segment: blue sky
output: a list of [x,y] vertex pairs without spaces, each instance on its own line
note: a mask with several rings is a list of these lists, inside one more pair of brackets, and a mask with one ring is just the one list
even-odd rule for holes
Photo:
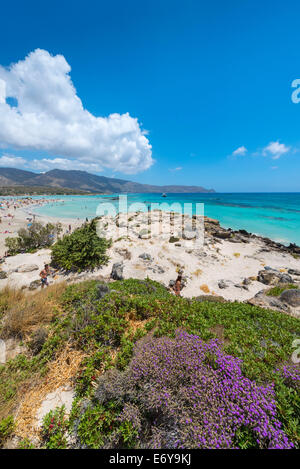
[[[39,2],[30,0],[2,4],[2,23],[1,28],[0,77],[6,84],[6,98],[10,90],[24,100],[18,116],[5,112],[0,131],[0,164],[14,161],[16,167],[39,170],[55,167],[55,160],[63,167],[65,159],[77,169],[82,167],[107,176],[114,176],[146,183],[201,185],[222,192],[263,191],[300,191],[300,105],[292,102],[292,81],[300,77],[300,4],[296,1],[217,1],[213,2],[164,0],[138,1],[64,1]],[[94,117],[90,120],[80,113],[72,95],[70,103],[62,101],[70,115],[78,115],[77,124],[84,117],[85,130],[73,149],[66,132],[48,134],[52,119],[59,119],[60,129],[64,129],[65,119],[55,108],[62,98],[55,89],[46,104],[42,93],[47,94],[47,78],[53,71],[56,66],[65,77],[69,75],[84,108]],[[44,105],[48,110],[43,130],[41,119],[33,137],[26,125],[20,135],[13,131],[22,112],[38,115]],[[26,93],[13,80],[17,72],[6,67],[19,61],[23,62],[18,78],[26,76]],[[101,140],[106,134],[106,126],[109,130],[107,145],[97,152],[93,148],[102,146]],[[66,71],[65,64],[50,58],[62,55],[72,71]],[[46,79],[33,80],[36,71],[47,74]],[[112,121],[107,117],[114,113],[127,116]],[[30,62],[25,58],[36,49],[46,51],[31,56]],[[41,139],[48,140],[52,135],[57,144],[44,144]],[[100,125],[98,135],[87,127]],[[122,148],[124,133],[128,136],[126,149]],[[82,141],[87,153],[77,151]],[[109,119],[98,123],[97,117]],[[116,125],[118,142],[114,142]],[[129,154],[134,147],[135,157]]]

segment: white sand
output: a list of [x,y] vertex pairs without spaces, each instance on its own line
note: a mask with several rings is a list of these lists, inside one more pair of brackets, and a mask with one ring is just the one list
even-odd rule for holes
[[[277,269],[283,272],[291,268],[300,270],[300,259],[296,259],[289,254],[274,251],[268,252],[260,252],[264,246],[262,240],[254,239],[247,243],[234,243],[224,240],[217,243],[208,235],[202,248],[193,249],[193,241],[188,241],[189,245],[182,239],[176,243],[169,243],[170,229],[168,223],[159,224],[159,214],[154,214],[154,220],[152,224],[152,235],[150,239],[139,239],[138,234],[147,227],[147,215],[141,213],[130,216],[132,220],[129,232],[130,237],[119,239],[124,231],[125,218],[121,214],[119,218],[120,229],[115,231],[115,225],[110,217],[103,217],[106,237],[112,237],[113,243],[108,253],[110,258],[109,264],[92,272],[83,273],[78,276],[70,275],[57,275],[49,279],[50,283],[57,281],[105,277],[109,279],[113,263],[124,261],[124,269],[123,274],[125,278],[136,278],[143,279],[147,277],[160,282],[168,286],[170,280],[176,280],[178,268],[182,268],[187,279],[187,283],[181,294],[187,297],[202,295],[206,293],[220,295],[229,300],[246,300],[252,297],[259,291],[268,287],[255,280],[248,286],[248,290],[238,287],[245,278],[257,276],[258,271],[267,266]],[[7,285],[14,287],[28,287],[31,282],[39,278],[39,272],[45,263],[50,262],[50,250],[43,249],[33,254],[21,254],[7,258],[0,268],[8,274],[8,279],[0,280],[0,289]],[[25,264],[36,264],[40,270],[24,273],[14,272],[18,267]],[[81,222],[73,220],[61,220],[65,228],[70,222],[74,228]],[[220,289],[218,283],[222,278],[230,284],[226,289]],[[154,260],[146,261],[138,256],[144,253],[150,254]],[[19,209],[17,221],[24,224],[24,214]],[[175,220],[174,235],[179,231]],[[125,258],[125,249],[129,253],[130,259]],[[42,217],[43,222],[50,221],[49,217]]]

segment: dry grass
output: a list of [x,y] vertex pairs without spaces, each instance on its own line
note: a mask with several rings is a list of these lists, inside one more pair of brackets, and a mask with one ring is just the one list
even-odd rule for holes
[[236,252],[233,254],[236,258],[239,258],[240,257],[240,253]]
[[73,378],[77,373],[79,371],[80,365],[85,356],[84,352],[80,350],[72,350],[69,344],[67,345],[54,361],[49,364],[49,370],[46,376],[42,381],[40,378],[24,396],[16,415],[16,427],[15,434],[23,438],[38,436],[39,430],[37,427],[37,423],[36,414],[46,396],[61,387],[66,388],[70,387]]
[[61,282],[50,286],[33,294],[26,293],[24,290],[17,290],[6,288],[0,292],[0,304],[1,308],[4,313],[3,326],[1,333],[1,337],[19,337],[24,339],[37,328],[50,322],[53,317],[54,311],[59,309],[59,297],[66,287],[65,283]]
[[205,284],[203,284],[200,286],[200,290],[201,290],[205,293],[209,293],[210,291],[209,287]]

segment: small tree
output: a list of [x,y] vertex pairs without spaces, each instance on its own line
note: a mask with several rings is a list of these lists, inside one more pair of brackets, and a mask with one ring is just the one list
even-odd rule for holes
[[49,223],[45,225],[39,222],[34,222],[27,228],[21,228],[18,232],[18,237],[14,238],[6,238],[5,243],[6,246],[10,255],[14,255],[20,252],[29,252],[41,248],[50,247],[55,241],[57,237],[60,233],[62,231],[62,227],[60,223],[55,224]]
[[97,233],[97,219],[93,219],[90,223],[86,223],[81,227],[76,229],[73,233],[66,235],[52,246],[52,265],[67,270],[81,271],[87,269],[92,269],[101,265],[107,264],[109,257],[105,254],[107,249],[111,245],[111,241],[99,237]]

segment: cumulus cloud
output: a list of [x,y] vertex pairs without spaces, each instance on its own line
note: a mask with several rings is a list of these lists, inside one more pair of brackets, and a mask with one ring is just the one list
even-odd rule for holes
[[85,163],[84,161],[76,160],[72,160],[64,158],[54,158],[52,159],[44,158],[39,160],[35,159],[28,163],[31,168],[41,171],[48,171],[52,169],[73,170],[78,170],[92,172],[100,172],[103,168],[99,164],[95,163]]
[[239,147],[235,150],[233,151],[232,155],[235,156],[242,156],[246,154],[247,150],[245,146],[241,146]]
[[18,168],[20,167],[24,167],[26,164],[27,163],[25,159],[21,157],[16,157],[18,156],[3,154],[0,158],[0,167],[14,167]]
[[[121,115],[116,113],[111,114],[107,117],[96,117],[83,107],[82,100],[78,97],[70,76],[71,67],[62,55],[51,56],[46,50],[36,49],[25,58],[7,68],[0,66],[0,141],[2,145],[12,146],[18,149],[26,149],[44,151],[56,158],[45,160],[42,164],[52,166],[56,164],[71,164],[63,162],[64,157],[70,161],[75,160],[73,167],[82,164],[97,171],[101,168],[107,168],[126,173],[131,174],[148,169],[153,163],[150,141],[146,137],[146,132],[142,130],[137,119],[132,117],[127,113]],[[10,105],[8,98],[16,99],[16,105]]]
[[276,142],[270,142],[263,150],[263,155],[266,156],[271,156],[273,160],[279,159],[279,158],[290,150],[290,147],[289,147],[282,143],[279,143],[279,141],[274,141]]

